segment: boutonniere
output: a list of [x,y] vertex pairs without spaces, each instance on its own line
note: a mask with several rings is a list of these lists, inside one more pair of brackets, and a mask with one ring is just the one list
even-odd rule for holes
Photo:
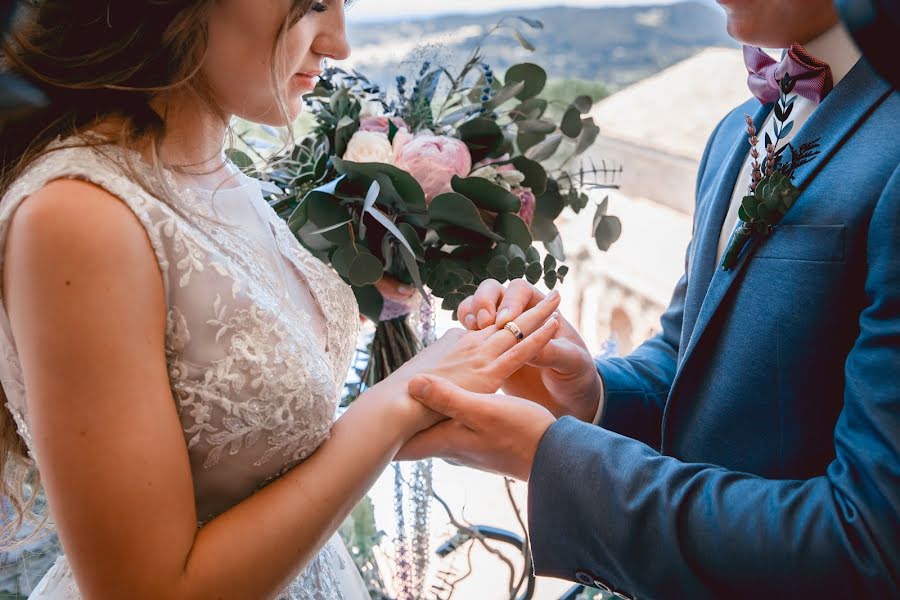
[[[793,205],[800,194],[800,189],[792,183],[796,170],[814,159],[820,153],[818,140],[796,147],[789,143],[777,150],[778,145],[794,127],[794,121],[790,119],[797,95],[790,96],[797,81],[786,74],[779,84],[780,96],[774,107],[774,141],[767,132],[765,138],[766,156],[761,164],[757,133],[752,117],[745,115],[752,159],[751,166],[752,174],[749,194],[743,198],[739,213],[740,222],[724,255],[721,268],[726,272],[734,267],[742,251],[753,238],[767,238]],[[784,160],[785,149],[790,150],[790,160]]]

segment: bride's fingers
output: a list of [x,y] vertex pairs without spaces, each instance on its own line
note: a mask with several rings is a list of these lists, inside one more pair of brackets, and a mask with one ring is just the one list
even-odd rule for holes
[[559,327],[560,318],[558,314],[553,314],[538,330],[515,345],[494,361],[493,367],[500,378],[505,380],[525,365],[533,361],[553,339]]
[[[529,310],[523,313],[512,322],[521,330],[522,335],[526,338],[539,329],[558,308],[560,301],[560,296],[558,292],[554,291]],[[515,335],[505,328],[499,328],[487,341],[493,351],[498,355],[505,352],[518,343]]]

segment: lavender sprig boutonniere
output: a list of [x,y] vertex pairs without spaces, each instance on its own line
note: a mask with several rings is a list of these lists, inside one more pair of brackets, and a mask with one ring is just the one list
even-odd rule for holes
[[[804,144],[797,148],[790,143],[778,149],[778,145],[793,128],[794,122],[790,118],[797,95],[790,96],[796,81],[786,74],[780,82],[780,97],[774,108],[775,123],[774,128],[775,140],[766,132],[765,137],[766,156],[761,164],[756,130],[752,117],[746,116],[747,130],[753,160],[751,164],[752,174],[749,194],[743,198],[739,213],[740,223],[734,234],[724,255],[722,267],[725,272],[734,267],[742,251],[754,237],[766,238],[791,208],[800,194],[800,189],[792,183],[796,170],[814,159],[820,153],[818,140]],[[784,161],[784,149],[790,149],[790,161]]]

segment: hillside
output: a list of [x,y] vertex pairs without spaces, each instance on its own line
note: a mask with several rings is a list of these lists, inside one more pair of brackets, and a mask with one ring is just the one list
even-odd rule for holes
[[686,2],[678,4],[658,6],[585,8],[561,7],[472,15],[452,15],[420,20],[351,24],[349,34],[355,51],[350,63],[382,85],[392,82],[396,74],[408,74],[425,58],[441,64],[455,65],[465,60],[475,44],[487,30],[502,19],[520,16],[544,23],[544,30],[534,30],[519,22],[521,31],[537,50],[529,53],[515,41],[509,28],[485,41],[486,56],[495,70],[501,73],[512,64],[528,60],[543,65],[554,79],[578,79],[601,82],[613,91],[642,79],[712,46],[736,47],[735,42],[726,35],[723,12],[709,4]]

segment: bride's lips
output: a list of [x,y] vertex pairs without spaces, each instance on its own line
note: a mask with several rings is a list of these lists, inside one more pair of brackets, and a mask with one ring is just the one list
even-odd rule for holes
[[321,72],[304,72],[300,73],[297,73],[292,77],[292,81],[295,82],[302,87],[310,90],[314,89],[316,85]]

